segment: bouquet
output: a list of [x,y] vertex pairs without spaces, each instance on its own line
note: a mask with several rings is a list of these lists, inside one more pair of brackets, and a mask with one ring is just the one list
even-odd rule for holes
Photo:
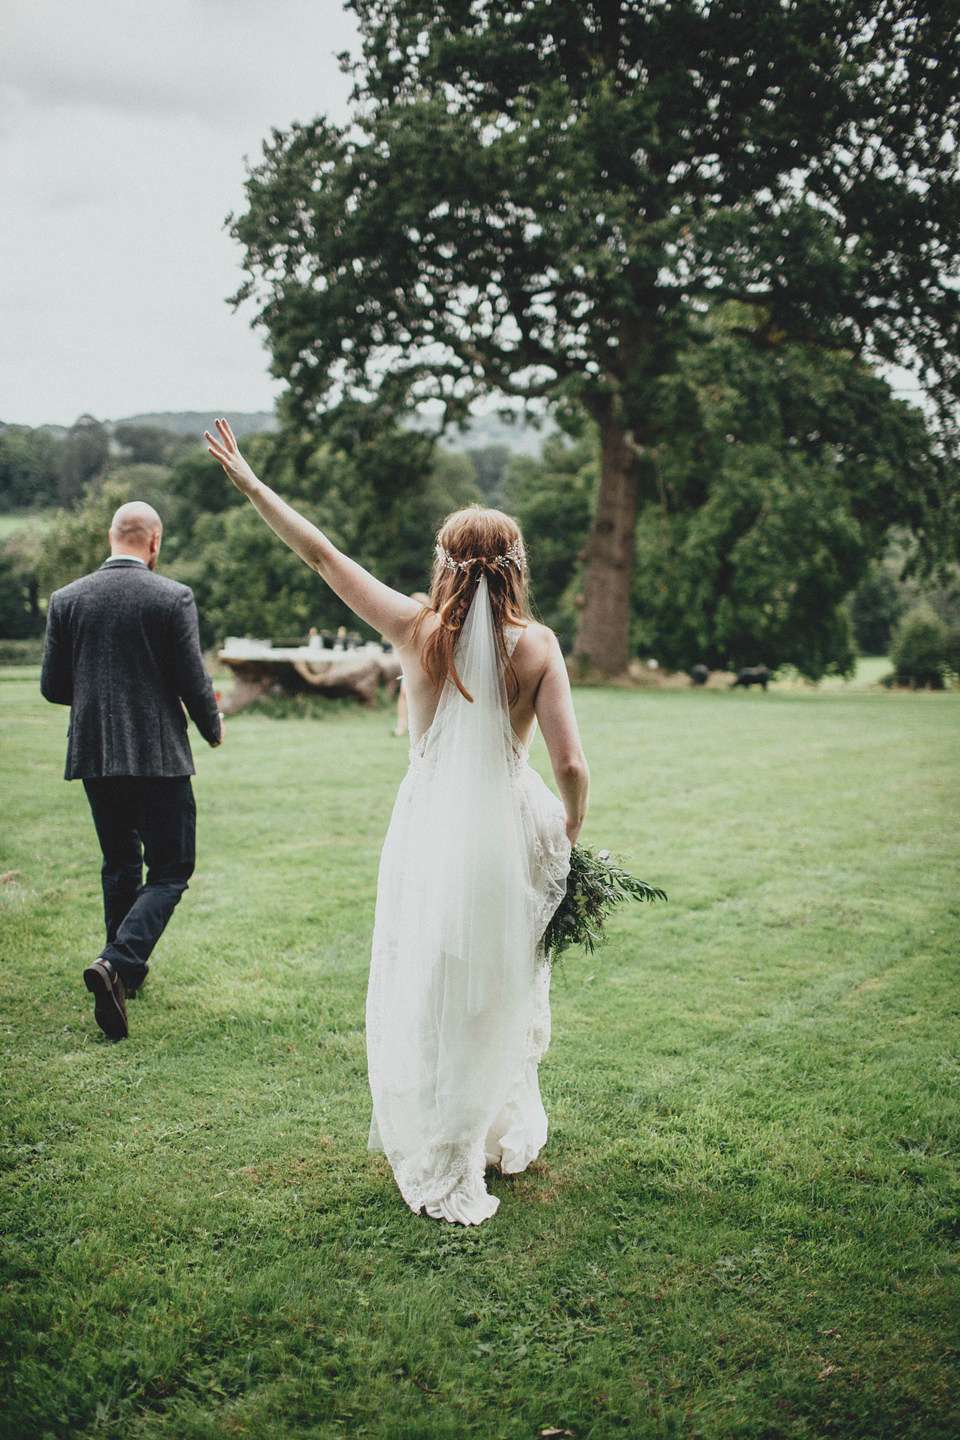
[[615,862],[608,850],[595,851],[587,846],[576,844],[571,848],[570,867],[565,896],[545,929],[542,944],[552,965],[568,947],[579,944],[591,953],[604,938],[603,927],[606,917],[626,898],[644,901],[668,900],[663,890],[635,877]]

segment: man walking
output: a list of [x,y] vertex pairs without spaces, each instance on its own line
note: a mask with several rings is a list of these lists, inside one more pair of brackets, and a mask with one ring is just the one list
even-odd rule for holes
[[149,957],[192,875],[195,862],[195,804],[190,777],[194,772],[184,707],[209,745],[220,745],[224,732],[212,683],[202,660],[195,602],[190,588],[155,574],[163,527],[157,511],[143,502],[129,502],[116,511],[109,532],[111,554],[100,569],[55,592],[50,598],[40,688],[47,701],[71,706],[65,779],[82,778],[102,851],[102,883],[107,942],[100,955],[84,972],[84,982],[95,998],[95,1020],[106,1036],[118,1040],[128,1034],[126,997],[136,993],[147,976]]

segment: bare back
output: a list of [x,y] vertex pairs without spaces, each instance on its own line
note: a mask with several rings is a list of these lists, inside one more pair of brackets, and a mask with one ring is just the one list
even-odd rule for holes
[[[538,719],[554,765],[554,746],[559,755],[573,743],[580,748],[564,662],[554,633],[542,624],[530,623],[521,633],[513,652],[512,665],[518,688],[510,703],[511,726],[523,745],[529,745]],[[440,623],[435,615],[428,613],[414,641],[398,648],[406,685],[412,743],[416,744],[432,723],[442,692],[433,685],[420,660],[423,644]]]

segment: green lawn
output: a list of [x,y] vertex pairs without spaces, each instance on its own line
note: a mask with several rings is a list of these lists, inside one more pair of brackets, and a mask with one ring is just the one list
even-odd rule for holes
[[18,511],[11,513],[0,513],[0,543],[17,533],[24,530],[36,530],[43,531],[49,528],[53,520],[53,512]]
[[200,867],[131,1013],[131,1039],[116,1046],[100,1039],[80,974],[101,943],[96,847],[82,788],[61,783],[66,713],[40,701],[34,671],[0,672],[3,1133],[0,1436],[289,1440],[587,1437],[846,1437],[954,1440],[960,1428],[957,1376],[960,1105],[958,826],[960,696],[855,690],[578,692],[577,702],[595,786],[585,839],[623,853],[636,873],[669,891],[669,905],[618,912],[608,945],[590,958],[571,953],[554,982],[554,1041],[541,1071],[551,1140],[528,1176],[494,1180],[500,1213],[477,1232],[445,1227],[406,1211],[382,1157],[368,1154],[363,1002],[379,848],[405,757],[388,712],[332,707],[325,719],[237,716],[220,752],[199,745]]

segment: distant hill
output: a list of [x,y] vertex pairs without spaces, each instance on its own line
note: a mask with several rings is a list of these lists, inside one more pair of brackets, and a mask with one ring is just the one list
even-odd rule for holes
[[[138,425],[159,427],[180,436],[202,436],[204,430],[210,428],[214,419],[221,412],[157,412],[134,415],[106,423],[111,431],[118,425]],[[275,412],[224,412],[224,416],[237,437],[247,434],[278,430],[279,426]]]
[[[544,439],[555,427],[552,421],[545,419],[541,428],[519,421],[513,424],[503,421],[496,412],[473,416],[465,432],[451,426],[442,437],[442,445],[457,452],[500,444],[517,453],[538,455]],[[201,436],[215,418],[211,412],[156,412],[127,417],[107,424],[111,430],[120,424],[157,426],[181,436]],[[255,432],[274,431],[280,427],[274,412],[227,412],[225,417],[238,437]],[[415,423],[418,428],[428,429],[436,427],[429,417],[418,417]]]
[[[472,417],[465,431],[452,426],[443,434],[441,443],[445,448],[459,452],[493,446],[503,446],[513,453],[538,456],[544,440],[557,426],[546,416],[539,427],[521,419],[513,423],[503,420],[497,412],[491,411]],[[160,428],[181,437],[196,437],[198,442],[218,412],[205,411],[166,412],[142,413],[102,422],[112,436],[119,425],[146,426]],[[253,412],[226,412],[226,418],[237,437],[279,430],[277,415],[271,411]],[[419,429],[436,429],[435,417],[420,415],[409,422]],[[38,426],[61,440],[69,434],[69,427],[57,425]]]

